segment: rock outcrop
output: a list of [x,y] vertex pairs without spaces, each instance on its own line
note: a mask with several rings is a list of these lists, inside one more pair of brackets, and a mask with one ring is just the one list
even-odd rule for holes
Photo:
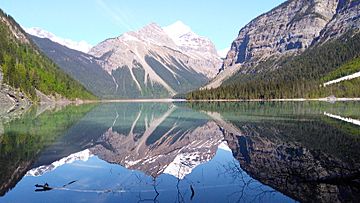
[[23,93],[18,90],[15,89],[10,86],[5,84],[1,84],[1,80],[0,83],[0,106],[1,104],[0,113],[0,120],[4,122],[7,122],[13,119],[18,117],[28,110],[32,104],[32,103]]
[[336,12],[337,6],[337,0],[316,0],[312,1],[304,0],[293,0],[284,3],[278,7],[267,13],[258,17],[240,30],[239,35],[232,44],[231,48],[224,63],[224,68],[238,64],[251,63],[255,64],[260,61],[264,61],[270,57],[301,52],[311,46],[314,39],[320,35],[320,33]]
[[318,40],[321,43],[325,42],[331,39],[340,37],[341,36],[351,30],[358,32],[360,28],[360,1],[350,0],[352,1],[346,0],[339,0],[339,2],[336,15],[333,18],[327,25],[322,32]]
[[360,26],[359,1],[349,0],[289,0],[270,11],[258,17],[241,29],[238,36],[233,42],[220,71],[221,72],[210,84],[206,86],[207,89],[219,87],[222,83],[233,75],[239,72],[243,74],[255,73],[265,71],[256,67],[259,63],[267,61],[273,61],[272,65],[267,67],[267,69],[275,69],[279,66],[275,62],[281,58],[297,55],[303,52],[309,48],[322,42],[341,36],[351,30],[358,30]]

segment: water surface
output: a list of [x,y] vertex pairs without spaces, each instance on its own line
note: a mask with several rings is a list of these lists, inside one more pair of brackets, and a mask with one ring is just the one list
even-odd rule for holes
[[[141,202],[145,201],[156,202],[292,202],[296,201],[313,202],[360,202],[360,127],[357,123],[360,119],[360,103],[352,102],[330,104],[319,102],[283,102],[255,103],[235,102],[223,103],[216,103],[129,103],[89,104],[78,106],[71,106],[50,110],[32,109],[20,118],[0,125],[0,202]],[[50,190],[34,186],[46,184]]]

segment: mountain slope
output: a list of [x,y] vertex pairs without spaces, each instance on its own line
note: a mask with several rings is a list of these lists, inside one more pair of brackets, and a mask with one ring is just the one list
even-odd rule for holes
[[115,91],[116,85],[113,81],[112,77],[105,71],[101,67],[98,63],[98,60],[94,57],[90,55],[68,48],[50,40],[45,38],[41,38],[34,36],[30,36],[35,43],[41,50],[45,54],[51,59],[63,70],[68,74],[78,81],[94,94],[99,97],[106,98],[111,98],[112,93]]
[[290,56],[298,54],[310,47],[314,39],[318,37],[323,29],[332,18],[336,12],[337,6],[337,0],[317,0],[313,1],[301,0],[289,0],[268,12],[256,18],[240,30],[238,37],[234,40],[223,64],[221,71],[224,71],[213,82],[206,86],[206,88],[214,88],[218,87],[227,79],[238,71],[243,73],[258,72],[254,69],[259,63],[270,59],[275,60],[283,56]]
[[195,67],[198,68],[202,68],[202,72],[206,74],[208,78],[213,78],[217,72],[216,70],[221,66],[220,60],[219,59],[220,57],[213,43],[208,39],[204,37],[198,35],[191,30],[192,29],[180,21],[175,22],[175,23],[163,28],[163,29],[168,36],[172,39],[182,52],[193,58],[198,59],[203,62],[202,66]]
[[189,95],[189,98],[234,98],[249,99],[272,98],[317,97],[329,91],[320,88],[321,78],[335,70],[343,64],[359,56],[360,50],[358,41],[360,24],[359,17],[360,1],[322,0],[311,1],[299,0],[289,0],[271,11],[255,19],[243,28],[234,42],[223,64],[222,71],[205,89],[218,88],[214,90],[199,91]]
[[224,64],[224,68],[237,64],[262,61],[272,56],[296,53],[303,51],[311,45],[315,37],[319,36],[321,31],[332,18],[336,11],[337,5],[337,0],[317,0],[313,1],[299,0],[286,1],[287,2],[267,13],[257,18],[251,22],[240,31],[239,35],[232,44],[230,52],[228,54]]
[[57,97],[64,97],[70,99],[77,99],[75,98],[88,99],[95,97],[90,93],[80,84],[61,71],[55,64],[41,54],[39,52],[32,42],[27,36],[20,26],[15,21],[15,20],[0,10],[0,61],[1,71],[3,74],[3,82],[23,92],[34,101],[37,100],[37,94],[36,89],[47,95],[51,95]]
[[208,82],[210,78],[214,76],[220,63],[219,57],[216,57],[212,62],[205,58],[187,54],[182,48],[175,44],[175,43],[162,28],[155,24],[151,24],[138,31],[126,33],[116,38],[108,39],[92,48],[89,53],[101,60],[100,64],[113,78],[117,85],[114,95],[119,98],[161,98],[170,97],[179,93],[184,93],[194,89],[198,88]]

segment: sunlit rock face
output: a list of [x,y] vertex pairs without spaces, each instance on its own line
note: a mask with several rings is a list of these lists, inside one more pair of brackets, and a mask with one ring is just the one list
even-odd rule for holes
[[[358,32],[360,27],[359,8],[360,4],[359,1],[349,0],[289,0],[268,12],[254,19],[240,30],[238,35],[231,44],[231,47],[225,59],[219,75],[205,87],[209,89],[218,87],[233,75],[239,72],[243,74],[255,73],[265,71],[269,69],[274,70],[282,65],[277,62],[282,59],[300,54],[309,48],[325,42],[329,40],[335,39],[351,31]],[[257,65],[264,62],[270,62],[270,65],[257,69]]]
[[248,63],[251,61],[257,62],[260,60],[264,60],[274,55],[279,55],[287,53],[297,53],[302,51],[309,47],[315,38],[320,35],[321,31],[332,18],[336,12],[337,4],[337,0],[318,0],[314,1],[300,0],[295,0],[291,1],[288,1],[269,12],[255,19],[242,29],[240,31],[238,36],[233,43],[224,63],[225,68],[236,64]]
[[[194,33],[184,24],[178,22],[171,26],[163,28],[154,23],[148,25],[139,30],[125,33],[118,37],[105,40],[92,48],[89,53],[101,60],[100,65],[105,70],[111,75],[116,86],[115,95],[124,95],[130,98],[134,98],[145,97],[150,98],[169,97],[179,93],[184,93],[202,86],[215,76],[222,62],[216,51],[215,47],[211,41]],[[176,32],[183,27],[185,32]]]
[[321,42],[325,42],[331,39],[336,38],[337,38],[350,31],[352,31],[359,32],[360,26],[360,12],[359,14],[360,6],[360,2],[355,0],[348,1],[344,0],[339,0],[338,6],[337,9],[337,13],[333,18],[328,24],[322,32],[320,37],[318,41]]
[[224,131],[225,138],[233,152],[234,157],[239,161],[242,168],[246,171],[254,178],[300,201],[309,202],[334,202],[355,201],[359,201],[359,188],[356,186],[360,176],[359,163],[354,160],[344,158],[329,154],[323,151],[310,149],[306,147],[300,142],[293,141],[291,136],[297,136],[295,131],[284,131],[276,126],[272,126],[263,124],[244,124],[236,134]]

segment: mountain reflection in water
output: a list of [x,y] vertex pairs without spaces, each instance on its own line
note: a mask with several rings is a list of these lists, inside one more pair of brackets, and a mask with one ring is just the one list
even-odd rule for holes
[[[18,202],[24,200],[76,201],[82,199],[91,202],[101,199],[102,202],[114,202],[120,200],[135,202],[145,200],[187,202],[246,202],[250,201],[283,202],[293,201],[318,202],[335,202],[360,201],[360,149],[360,130],[358,126],[328,117],[323,112],[356,119],[360,116],[359,103],[332,103],[307,103],[132,103],[96,104],[66,107],[62,109],[37,114],[35,108],[21,118],[3,124],[3,134],[0,138],[0,195],[0,201]],[[41,193],[34,193],[34,185],[47,183],[56,189]]]

